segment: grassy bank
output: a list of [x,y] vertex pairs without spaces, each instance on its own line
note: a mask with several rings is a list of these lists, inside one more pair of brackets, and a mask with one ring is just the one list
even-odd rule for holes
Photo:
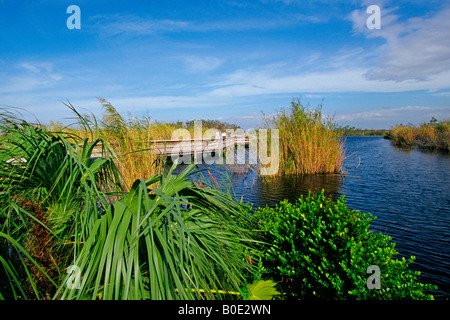
[[428,123],[425,123],[419,126],[405,125],[399,125],[391,128],[387,137],[393,141],[394,145],[401,147],[416,147],[422,149],[450,151],[450,121],[443,121],[439,122],[434,119]]
[[267,127],[279,129],[280,149],[280,156],[279,154],[280,168],[277,175],[304,174],[331,173],[336,173],[341,171],[343,162],[345,156],[344,141],[340,137],[340,133],[335,124],[332,118],[323,119],[321,105],[313,110],[309,110],[303,106],[299,100],[294,100],[288,110],[284,109],[277,113],[275,116],[265,119]]

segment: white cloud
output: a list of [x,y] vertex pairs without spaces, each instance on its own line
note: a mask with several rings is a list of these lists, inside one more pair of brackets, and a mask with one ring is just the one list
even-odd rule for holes
[[93,22],[91,27],[101,35],[109,35],[107,36],[122,34],[151,35],[159,32],[176,31],[182,30],[190,27],[190,23],[185,21],[162,19],[147,19],[131,14],[115,14],[113,15],[97,15],[90,18]]
[[315,24],[324,22],[324,18],[316,16],[307,15],[299,13],[292,13],[287,16],[280,15],[274,18],[248,18],[244,19],[240,18],[209,21],[195,21],[175,19],[156,19],[134,14],[121,14],[99,15],[90,17],[88,28],[101,35],[114,36],[121,34],[130,35],[151,35],[163,33],[186,32],[196,32],[200,33],[222,31],[226,31],[239,32],[253,30],[272,30],[307,24]]
[[22,70],[37,74],[52,74],[54,69],[54,65],[53,63],[45,62],[21,62],[23,63],[19,63],[19,66]]
[[38,73],[40,71],[40,67],[39,69],[36,65],[29,64],[31,63],[25,62],[27,63],[21,63],[20,66],[21,67],[26,70],[29,71],[33,72],[34,73]]
[[120,96],[114,97],[108,97],[107,100],[111,102],[115,106],[119,112],[135,109],[136,110],[157,110],[180,109],[191,109],[212,108],[225,107],[230,106],[230,100],[226,99],[221,99],[213,100],[208,95],[200,94],[202,95],[184,96],[151,96],[129,97]]
[[329,71],[302,73],[293,75],[275,75],[267,71],[253,71],[239,70],[229,75],[225,81],[221,83],[219,87],[211,91],[209,94],[215,96],[245,96],[288,93],[293,93],[306,92],[311,93],[334,92],[403,92],[417,90],[426,90],[433,91],[448,88],[450,76],[450,70],[438,74],[430,75],[426,81],[406,80],[401,82],[390,80],[368,79],[365,75],[368,69],[353,67],[355,68],[331,70]]
[[386,43],[378,49],[379,55],[376,67],[366,73],[367,79],[380,80],[391,80],[400,81],[412,79],[422,81],[429,79],[433,75],[450,70],[450,39],[449,35],[450,25],[450,8],[447,6],[434,14],[421,17],[414,17],[402,22],[399,16],[402,12],[398,9],[381,8],[381,30],[369,30],[366,26],[366,20],[368,16],[364,10],[352,12],[350,18],[353,23],[353,30],[358,33],[362,33],[369,38],[379,37],[385,39]]
[[191,56],[187,56],[182,58],[185,64],[186,68],[186,70],[190,73],[203,73],[210,72],[215,70],[223,64],[223,60],[216,57],[209,57]]
[[450,96],[450,91],[445,91],[443,92],[439,92],[434,94],[434,95],[439,96]]

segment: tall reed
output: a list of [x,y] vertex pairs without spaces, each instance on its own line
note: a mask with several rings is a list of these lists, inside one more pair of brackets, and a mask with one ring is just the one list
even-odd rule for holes
[[405,147],[411,147],[414,145],[415,141],[415,135],[412,127],[408,126],[400,125],[395,127],[390,130],[390,135],[392,138],[395,145]]
[[[116,109],[112,104],[103,98],[98,98],[103,108],[103,118],[97,122],[95,116],[84,115],[80,115],[87,125],[75,128],[68,126],[64,126],[57,122],[52,122],[48,128],[53,132],[60,132],[73,134],[80,138],[93,139],[100,138],[111,146],[112,152],[122,175],[124,182],[123,186],[125,190],[129,189],[134,181],[139,178],[147,178],[151,176],[162,172],[162,162],[158,156],[151,152],[150,143],[153,140],[163,140],[170,139],[172,132],[178,127],[174,124],[169,124],[153,121],[149,117],[125,119]],[[98,156],[113,156],[110,154],[98,154]],[[95,127],[94,131],[91,129]]]
[[104,109],[101,134],[102,138],[110,143],[115,148],[120,164],[119,168],[125,181],[126,188],[129,188],[134,181],[139,178],[147,178],[154,174],[161,172],[161,166],[158,162],[158,157],[150,149],[150,141],[154,139],[166,139],[170,138],[170,134],[166,134],[175,128],[165,128],[161,125],[154,126],[149,119],[126,121],[108,101],[100,99]]
[[280,156],[279,154],[280,168],[277,175],[331,173],[337,173],[341,171],[345,154],[344,147],[344,142],[335,126],[333,118],[323,118],[321,104],[315,110],[307,110],[301,103],[299,99],[292,101],[289,110],[283,109],[274,116],[265,119],[266,125],[271,128],[279,130],[280,146]]
[[390,129],[388,137],[393,141],[394,145],[401,147],[413,147],[415,146],[421,149],[441,150],[446,151],[450,151],[450,120],[438,122],[434,118],[428,123],[424,123],[417,127],[410,125],[397,125]]

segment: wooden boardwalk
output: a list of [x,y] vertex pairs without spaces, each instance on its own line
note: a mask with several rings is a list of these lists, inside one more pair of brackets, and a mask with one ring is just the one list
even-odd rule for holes
[[[193,156],[196,154],[204,154],[216,152],[220,150],[225,150],[228,148],[234,148],[240,145],[245,147],[249,145],[249,137],[244,135],[240,136],[232,136],[221,139],[210,138],[194,139],[166,140],[153,140],[149,142],[150,146],[150,152],[165,158],[168,157],[178,155],[189,155]],[[94,147],[92,155],[94,157],[101,157],[101,145]]]
[[164,157],[175,155],[192,155],[206,153],[211,153],[230,148],[234,148],[239,145],[245,146],[249,146],[249,138],[245,136],[232,136],[221,139],[209,138],[197,139],[163,140],[157,140],[151,141],[151,148],[153,153],[158,154]]

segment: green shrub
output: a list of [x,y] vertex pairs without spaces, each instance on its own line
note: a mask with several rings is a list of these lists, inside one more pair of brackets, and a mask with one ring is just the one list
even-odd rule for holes
[[[323,192],[303,198],[303,196],[294,204],[284,201],[275,208],[259,208],[254,215],[268,244],[260,252],[262,264],[261,273],[263,278],[270,278],[278,282],[281,290],[286,298],[306,299],[315,297],[325,299],[433,299],[433,296],[424,291],[435,287],[417,282],[418,273],[406,269],[415,258],[398,260],[393,258],[397,253],[394,249],[394,244],[389,236],[369,230],[370,224],[375,218],[369,214],[349,209],[343,197],[336,201],[326,197]],[[380,267],[379,280],[382,287],[369,289],[367,284],[368,278],[373,276],[366,271],[371,264]]]

